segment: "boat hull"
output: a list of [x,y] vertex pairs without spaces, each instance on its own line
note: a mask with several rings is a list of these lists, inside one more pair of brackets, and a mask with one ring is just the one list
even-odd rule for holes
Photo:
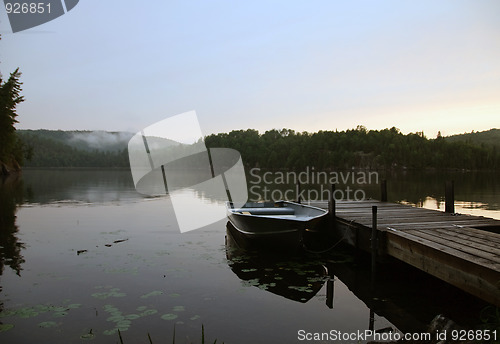
[[278,202],[256,207],[254,206],[263,204],[251,203],[239,209],[232,209],[228,206],[227,215],[228,219],[231,225],[238,233],[239,238],[246,241],[247,247],[270,248],[276,251],[289,251],[293,252],[302,249],[304,235],[306,231],[314,231],[322,222],[326,217],[327,213],[325,210],[291,202]]

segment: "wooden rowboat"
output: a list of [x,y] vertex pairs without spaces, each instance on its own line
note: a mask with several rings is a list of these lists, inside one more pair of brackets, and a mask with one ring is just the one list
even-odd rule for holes
[[241,207],[237,208],[233,207],[231,202],[226,202],[227,216],[231,224],[238,232],[241,236],[250,242],[262,246],[271,246],[278,250],[299,249],[302,247],[304,234],[307,231],[314,232],[321,222],[327,217],[328,211],[320,208],[292,202],[284,201],[276,202],[250,202]]

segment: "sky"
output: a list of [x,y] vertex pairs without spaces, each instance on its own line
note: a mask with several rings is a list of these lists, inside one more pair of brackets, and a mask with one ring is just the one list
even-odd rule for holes
[[421,131],[428,137],[435,137],[439,130],[444,135],[500,128],[500,1],[463,0],[421,1],[149,1],[81,0],[75,8],[55,20],[21,32],[12,33],[4,7],[0,9],[0,70],[4,78],[18,67],[22,73],[24,102],[18,108],[18,129],[104,130],[136,132],[168,117],[195,110],[204,135],[250,128],[262,132],[275,128],[289,128],[297,131],[346,130],[361,125],[378,130],[395,126],[405,133]]

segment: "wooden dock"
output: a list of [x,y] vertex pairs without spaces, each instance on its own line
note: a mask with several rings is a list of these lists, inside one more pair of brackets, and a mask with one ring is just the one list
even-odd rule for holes
[[[369,200],[360,202],[354,201],[335,202],[336,227],[335,232],[349,244],[364,251],[371,252],[371,244],[373,213],[373,207],[376,206],[377,257],[392,256],[486,301],[500,307],[500,221],[486,217],[447,213],[406,205]],[[325,208],[328,207],[328,202],[312,202],[309,204]]]

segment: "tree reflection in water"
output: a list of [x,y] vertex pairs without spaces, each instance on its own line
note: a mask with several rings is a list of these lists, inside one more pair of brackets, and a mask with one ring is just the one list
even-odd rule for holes
[[21,252],[25,247],[24,243],[19,242],[17,236],[18,228],[16,224],[16,213],[18,205],[23,201],[23,183],[19,175],[12,175],[0,178],[0,275],[3,274],[5,264],[14,270],[19,277],[22,270],[21,264],[25,262]]

